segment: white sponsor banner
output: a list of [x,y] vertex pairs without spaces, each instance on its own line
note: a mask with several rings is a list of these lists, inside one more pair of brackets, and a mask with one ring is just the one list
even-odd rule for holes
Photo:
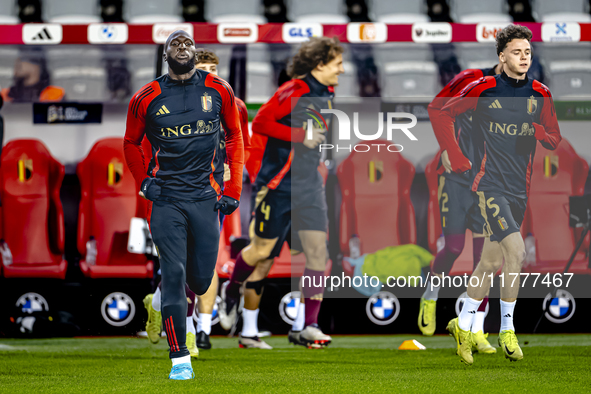
[[59,24],[36,24],[24,24],[22,31],[22,39],[25,44],[34,45],[44,45],[57,44],[61,43],[63,36],[62,26]]
[[447,43],[451,42],[452,36],[452,29],[451,24],[444,22],[436,22],[432,23],[415,23],[412,27],[412,38],[414,42],[423,43]]
[[319,37],[323,36],[323,28],[322,24],[318,23],[284,23],[282,26],[282,38],[284,42],[289,43],[299,43],[303,42],[308,41],[310,37]]
[[352,43],[382,43],[387,41],[387,26],[383,23],[361,23],[355,22],[347,24],[347,40]]
[[88,25],[87,34],[89,43],[94,44],[123,44],[127,42],[128,38],[128,28],[127,24],[121,23],[97,23]]
[[491,23],[481,23],[477,24],[476,31],[476,37],[478,42],[495,42],[497,33],[508,25],[510,24],[505,23],[499,23],[495,24]]
[[255,43],[258,39],[258,25],[254,23],[220,23],[217,27],[217,33],[218,41],[222,43]]
[[170,34],[178,30],[182,30],[188,33],[193,38],[193,25],[189,23],[177,24],[179,23],[158,23],[153,25],[152,34],[152,38],[154,43],[161,44],[165,43]]
[[542,24],[542,40],[545,42],[579,42],[581,38],[581,29],[579,23],[555,22],[547,22]]

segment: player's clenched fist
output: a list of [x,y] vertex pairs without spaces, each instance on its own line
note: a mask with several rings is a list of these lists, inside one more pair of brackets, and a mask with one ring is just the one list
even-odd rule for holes
[[239,201],[231,197],[223,195],[214,205],[214,211],[218,210],[225,215],[229,215],[233,213],[237,209],[239,205]]
[[139,194],[143,197],[151,201],[155,201],[160,197],[162,189],[161,186],[166,182],[162,179],[148,177],[143,180],[141,186]]
[[310,136],[310,131],[306,131],[306,136],[303,142],[304,146],[305,146],[310,149],[313,149],[317,147],[320,143],[324,142],[326,138],[325,136],[326,130],[319,128],[314,127],[311,132],[311,138],[309,138]]

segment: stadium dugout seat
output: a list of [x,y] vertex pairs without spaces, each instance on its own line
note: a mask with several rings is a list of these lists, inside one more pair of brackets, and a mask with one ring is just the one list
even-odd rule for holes
[[550,83],[550,87],[554,98],[565,99],[569,99],[584,98],[589,99],[591,96],[591,60],[569,60],[567,61],[559,61],[551,62],[548,68]]
[[339,76],[339,81],[338,85],[334,87],[335,93],[335,100],[339,102],[344,102],[348,100],[355,99],[359,99],[359,85],[357,77],[357,69],[354,63],[348,61],[344,61],[343,66],[345,70],[345,73]]
[[346,11],[345,2],[342,0],[326,0],[322,1],[312,0],[288,0],[287,3],[288,18],[292,21],[297,22],[315,22],[329,24],[344,24],[349,22],[349,19],[346,15]]
[[10,88],[13,82],[14,74],[14,70],[15,64],[19,56],[19,52],[16,47],[6,46],[0,46],[0,89]]
[[507,1],[503,0],[450,0],[450,15],[455,22],[462,23],[498,22],[506,22],[510,23],[512,19],[508,14],[509,9]]
[[370,2],[369,13],[371,19],[379,22],[395,24],[406,24],[422,22],[429,22],[430,20],[427,14],[427,5],[425,1],[388,0],[374,0]]
[[401,61],[384,64],[380,72],[382,91],[382,98],[387,101],[402,97],[406,99],[414,98],[421,100],[434,97],[439,92],[439,73],[436,63],[432,62]]
[[0,1],[0,24],[16,24],[20,23],[19,19],[17,16],[16,1]]
[[99,4],[97,0],[78,0],[74,1],[68,0],[44,0],[43,3],[42,10],[44,14],[44,20],[51,23],[70,24],[85,24],[102,22],[102,18],[100,16]]
[[[589,170],[587,162],[579,156],[567,140],[563,139],[556,150],[552,151],[547,150],[538,144],[533,166],[533,171],[526,215],[523,225],[522,235],[532,234],[535,238],[536,250],[535,264],[524,265],[523,272],[554,273],[563,272],[567,262],[574,249],[581,232],[580,228],[574,229],[569,227],[569,196],[579,196],[584,194],[584,189]],[[589,266],[589,242],[590,236],[588,235],[570,268],[569,272],[579,274],[591,274],[591,270]]]
[[246,75],[247,87],[246,98],[246,102],[253,103],[264,103],[272,97],[277,87],[274,78],[273,66],[270,60],[270,53],[266,44],[253,44],[248,47],[247,52]]
[[490,68],[498,64],[499,60],[495,50],[486,50],[487,45],[478,43],[457,43],[455,46],[457,56],[462,69],[475,68]]
[[554,0],[532,0],[532,16],[539,22],[587,22],[591,21],[589,13],[589,1],[585,0],[562,0],[558,1]]
[[205,11],[206,19],[212,23],[233,22],[250,22],[259,24],[263,24],[267,22],[266,18],[263,15],[263,5],[262,0],[227,0],[225,1],[208,1],[205,5]]
[[134,94],[145,85],[155,79],[156,73],[156,55],[157,53],[155,47],[143,45],[129,45],[125,48],[128,67],[131,74],[131,92]]
[[[410,189],[414,178],[415,170],[414,166],[400,154],[388,152],[382,147],[379,153],[374,146],[370,152],[353,152],[338,166],[337,175],[341,191],[342,199],[340,210],[339,241],[341,251],[344,256],[350,256],[349,241],[354,234],[358,235],[361,241],[361,254],[372,253],[387,247],[416,243],[416,233],[415,212],[410,197]],[[343,260],[343,271],[348,275],[353,275],[354,268]],[[377,140],[371,143],[391,145],[391,141]]]
[[65,238],[65,230],[62,204],[60,200],[60,189],[65,173],[65,167],[55,159],[41,141],[31,139],[11,140],[3,149],[0,170],[2,182],[2,207],[0,237],[4,239],[11,251],[13,260],[11,265],[2,267],[5,278],[46,278],[65,279],[67,263],[63,257]]
[[[427,222],[428,242],[429,250],[433,255],[437,255],[437,242],[442,233],[438,195],[438,190],[439,176],[437,173],[437,167],[440,155],[438,153],[428,164],[425,169],[425,176],[427,181],[429,192],[429,197]],[[467,229],[464,247],[462,252],[455,262],[449,273],[451,275],[456,275],[471,274],[473,269],[472,232]]]
[[434,55],[429,44],[411,43],[385,43],[374,47],[374,55],[377,64],[383,64],[391,62],[406,61],[429,62],[433,61]]
[[[136,215],[139,197],[136,183],[131,172],[126,165],[123,150],[123,138],[106,138],[96,142],[85,159],[79,163],[76,170],[81,186],[81,196],[78,217],[77,247],[82,256],[80,267],[83,274],[91,278],[153,278],[153,262],[144,255],[132,254],[127,251],[128,234],[131,218]],[[96,264],[92,265],[86,262],[86,244],[92,235],[97,244]]]
[[183,22],[180,0],[165,1],[157,0],[125,0],[124,5],[124,17],[127,22],[133,24],[167,23],[167,22],[176,23]]
[[100,102],[109,100],[107,72],[104,66],[103,52],[98,48],[66,47],[51,48],[47,50],[47,58],[52,84],[62,87],[65,91],[65,99],[69,101],[94,102]]

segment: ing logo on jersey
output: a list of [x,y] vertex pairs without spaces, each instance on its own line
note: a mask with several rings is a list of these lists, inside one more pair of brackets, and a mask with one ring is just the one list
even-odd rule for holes
[[527,112],[529,115],[533,115],[536,112],[537,108],[537,101],[533,95],[527,100]]
[[212,102],[212,97],[207,94],[207,92],[206,92],[202,95],[201,100],[202,110],[205,112],[209,112],[211,111],[213,107]]

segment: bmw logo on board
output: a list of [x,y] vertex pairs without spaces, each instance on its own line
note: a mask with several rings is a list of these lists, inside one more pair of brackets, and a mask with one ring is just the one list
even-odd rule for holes
[[556,297],[551,299],[551,294],[547,294],[543,302],[543,308],[547,308],[545,315],[549,321],[559,324],[567,322],[574,314],[576,307],[575,299],[572,294],[565,290],[557,290]]
[[45,298],[41,295],[33,292],[23,294],[16,302],[16,307],[21,309],[23,313],[45,312],[49,310],[48,304]]
[[394,294],[385,291],[381,291],[369,298],[366,304],[366,312],[369,319],[376,325],[388,325],[395,321],[400,312],[400,304],[398,299]]
[[293,291],[283,296],[280,302],[279,307],[279,312],[284,322],[292,326],[297,316],[300,300],[301,295],[300,291]]
[[135,306],[131,297],[124,293],[120,292],[113,292],[106,296],[102,302],[101,309],[101,313],[103,318],[110,326],[121,327],[126,325],[133,320],[135,313]]

